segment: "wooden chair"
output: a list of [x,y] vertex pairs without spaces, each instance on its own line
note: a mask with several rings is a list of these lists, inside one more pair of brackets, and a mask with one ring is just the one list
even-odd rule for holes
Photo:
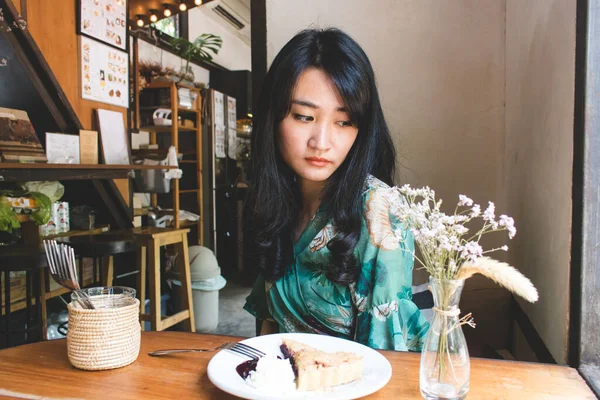
[[[139,271],[137,284],[138,288],[137,292],[141,310],[140,318],[142,322],[142,330],[144,330],[144,321],[150,321],[151,329],[157,331],[161,331],[183,321],[185,329],[195,333],[195,330],[188,249],[187,234],[190,229],[179,229],[144,227],[142,228],[135,228],[130,231],[140,247],[138,251],[138,267]],[[173,244],[178,255],[176,265],[181,278],[182,295],[180,297],[180,310],[173,315],[162,318],[161,313],[161,294],[160,247]],[[148,273],[150,291],[149,295],[150,303],[150,314],[145,314],[146,284],[146,273]]]
[[94,270],[96,265],[96,261],[100,261],[101,271],[101,275],[100,279],[103,286],[112,286],[114,277],[114,256],[122,253],[135,252],[138,250],[138,244],[135,239],[118,233],[109,232],[107,233],[75,236],[71,237],[57,238],[58,242],[66,244],[73,247],[76,255],[80,260],[79,280],[82,287],[84,286],[83,277],[83,267],[82,258],[92,258],[94,261]]
[[[4,289],[0,301],[0,322],[0,339],[4,338],[4,341],[0,340],[0,348],[43,340],[46,338],[46,303],[44,295],[45,281],[44,270],[46,266],[43,250],[39,247],[28,247],[18,246],[14,247],[0,248],[0,284]],[[10,280],[11,271],[25,271],[25,294],[23,299],[16,304],[12,304]],[[25,308],[25,319],[13,318],[11,314],[21,308]],[[23,324],[19,329],[15,329],[15,325],[20,325]]]

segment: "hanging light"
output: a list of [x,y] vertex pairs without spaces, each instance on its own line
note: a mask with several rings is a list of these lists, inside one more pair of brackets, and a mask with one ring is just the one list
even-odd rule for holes
[[155,10],[151,10],[151,14],[149,18],[152,23],[156,22],[158,19],[157,14],[156,16],[156,12]]
[[171,10],[169,9],[168,5],[164,5],[164,11],[163,13],[165,17],[170,17],[172,14]]
[[200,6],[202,4],[202,0],[194,0],[194,4],[198,6]]
[[185,12],[187,10],[187,6],[185,2],[185,0],[181,0],[179,6],[179,10],[183,12]]
[[145,24],[143,18],[143,16],[141,15],[137,15],[137,19],[136,23],[138,27],[143,27]]

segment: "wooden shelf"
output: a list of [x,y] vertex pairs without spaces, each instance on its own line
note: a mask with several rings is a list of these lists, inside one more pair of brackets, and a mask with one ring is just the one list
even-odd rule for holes
[[92,230],[73,230],[57,234],[45,236],[40,236],[42,240],[50,240],[55,238],[72,237],[88,235],[96,235],[104,233],[110,231],[110,225],[104,225]]
[[[158,133],[171,133],[172,131],[172,126],[145,126],[139,128],[140,131],[144,131]],[[197,132],[199,128],[195,128],[183,126],[178,126],[177,129],[181,132]]]
[[47,180],[51,181],[70,180],[105,179],[126,179],[133,176],[134,171],[139,170],[150,170],[173,169],[177,167],[171,166],[141,165],[117,165],[95,164],[58,164],[36,163],[0,163],[0,181],[40,181]]
[[171,88],[174,82],[178,87],[180,87],[187,88],[191,90],[201,91],[200,90],[200,89],[192,86],[180,83],[178,83],[174,81],[152,81],[149,85],[144,88],[144,90],[149,89],[160,89]]
[[196,221],[184,220],[180,220],[180,227],[183,228],[190,227],[198,225],[201,221],[200,220]]
[[181,112],[198,113],[199,113],[199,111],[192,108],[182,107],[178,107],[178,111]]
[[39,163],[0,163],[0,170],[9,169],[42,169],[63,170],[68,169],[85,170],[89,169],[100,170],[137,170],[160,169],[167,169],[171,168],[173,169],[176,167],[162,166],[159,167],[151,165],[137,165],[133,164],[125,165],[90,164],[61,164]]
[[[151,82],[143,91],[161,89],[165,92],[163,96],[156,96],[156,92],[146,93],[147,98],[143,105],[136,107],[138,125],[141,118],[139,114],[143,111],[151,111],[157,108],[168,108],[171,112],[173,126],[155,126],[151,125],[139,127],[139,131],[149,131],[149,143],[153,145],[159,142],[157,135],[163,133],[169,134],[171,145],[179,150],[179,134],[189,135],[191,131],[196,137],[195,151],[189,152],[189,148],[184,151],[177,151],[178,154],[190,155],[189,160],[180,160],[179,165],[189,171],[193,167],[196,171],[196,185],[188,185],[188,189],[180,190],[180,180],[173,180],[171,189],[172,201],[170,206],[173,210],[169,213],[173,216],[173,225],[178,228],[184,226],[192,226],[197,230],[198,244],[203,244],[202,218],[197,222],[190,223],[186,221],[181,221],[179,217],[180,205],[180,196],[184,194],[194,194],[197,199],[199,214],[203,203],[203,194],[202,189],[203,185],[202,164],[202,105],[203,99],[200,95],[200,89],[170,81]],[[192,107],[183,107],[179,101],[178,88],[188,88],[197,97],[192,103]],[[144,151],[134,151],[131,153],[140,156],[149,155],[159,156],[167,153],[162,151],[144,149]],[[178,122],[177,116],[187,119],[195,120],[194,127],[185,126],[184,123],[193,124],[185,121]],[[157,207],[159,199],[154,193],[151,197],[152,207]],[[136,92],[136,104],[140,104],[140,92]],[[135,210],[135,215],[142,215],[147,210]],[[165,103],[169,106],[154,107],[154,103]],[[163,212],[155,211],[158,217]],[[149,124],[152,122],[147,120],[143,124]],[[168,100],[166,93],[168,88]],[[191,200],[191,196],[185,198]]]
[[149,211],[150,211],[149,208],[134,208],[134,216],[143,216],[148,215]]
[[[104,233],[110,231],[110,225],[101,225],[96,228],[92,230],[71,230],[67,232],[44,236],[39,235],[42,240],[47,240],[64,237],[71,237],[89,235],[96,235]],[[27,222],[32,221],[29,214],[17,214],[17,219],[21,222]]]
[[[171,107],[167,105],[163,105],[161,106],[141,106],[139,107],[140,111],[154,111],[160,108],[169,108]],[[179,112],[199,113],[199,111],[195,109],[192,108],[182,107],[181,106],[177,108]]]

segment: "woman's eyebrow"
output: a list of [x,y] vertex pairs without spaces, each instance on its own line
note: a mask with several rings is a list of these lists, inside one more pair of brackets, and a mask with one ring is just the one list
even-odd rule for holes
[[[307,100],[295,99],[290,102],[293,104],[295,104],[308,107],[310,108],[317,109],[321,108],[320,106]],[[347,112],[347,109],[344,107],[339,107],[338,106],[337,111],[343,112]]]

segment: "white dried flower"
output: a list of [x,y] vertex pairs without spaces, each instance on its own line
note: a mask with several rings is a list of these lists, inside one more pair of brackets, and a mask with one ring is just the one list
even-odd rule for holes
[[473,205],[473,200],[468,197],[464,195],[461,194],[460,193],[459,198],[458,206],[465,206],[469,207]]
[[462,225],[458,224],[453,226],[453,229],[457,234],[462,235],[466,234],[469,230],[469,229]]
[[509,236],[510,239],[514,238],[516,234],[516,229],[514,226],[514,219],[505,215],[501,215],[499,218],[499,226],[504,227],[507,229]]
[[493,202],[489,202],[488,208],[484,211],[483,216],[482,218],[486,221],[490,223],[494,223],[495,221],[495,206]]
[[483,252],[483,250],[481,246],[476,242],[469,242],[465,244],[461,254],[461,257],[468,260],[473,261],[482,256]]

